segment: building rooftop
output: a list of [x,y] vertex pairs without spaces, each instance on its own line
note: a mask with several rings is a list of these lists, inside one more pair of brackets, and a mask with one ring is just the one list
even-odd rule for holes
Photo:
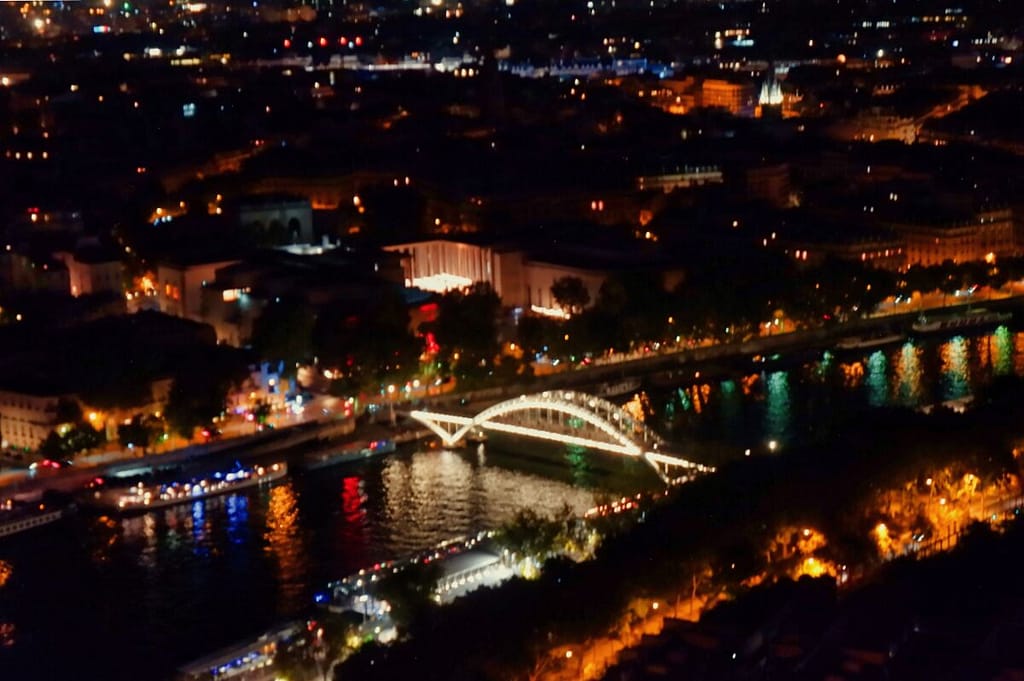
[[496,564],[500,561],[500,556],[480,549],[470,549],[455,555],[447,556],[440,564],[442,572],[442,580],[454,577]]

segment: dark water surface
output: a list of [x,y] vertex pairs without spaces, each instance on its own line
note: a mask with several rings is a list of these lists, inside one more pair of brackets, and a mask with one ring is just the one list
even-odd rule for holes
[[169,678],[177,665],[255,634],[275,622],[308,611],[313,593],[327,582],[379,561],[401,556],[469,532],[498,526],[524,507],[551,513],[568,503],[580,513],[593,505],[601,484],[592,479],[590,488],[577,486],[558,469],[518,470],[493,463],[501,455],[424,449],[358,465],[327,469],[268,488],[215,498],[134,517],[113,519],[81,516],[0,543],[0,558],[11,572],[0,592],[0,623],[14,624],[14,646],[0,649],[0,680]]
[[[554,452],[521,442],[518,453],[531,455],[524,460],[489,451],[408,450],[384,459],[315,472],[275,486],[119,520],[83,515],[0,543],[0,626],[13,625],[13,646],[0,647],[0,681],[67,679],[165,679],[180,664],[257,633],[276,622],[308,611],[313,593],[329,581],[379,561],[399,557],[462,534],[498,526],[524,507],[551,513],[567,503],[580,512],[593,505],[596,497],[628,484],[651,484],[628,479],[636,472],[595,460],[591,466],[585,451]],[[747,360],[714,377],[648,388],[657,427],[671,427],[684,446],[706,456],[741,456],[745,447],[764,452],[772,440],[779,449],[827,435],[829,426],[849,412],[895,405],[915,407],[967,398],[997,375],[1024,375],[1024,334],[1001,327],[990,333],[906,342],[878,350],[825,353],[806,360],[759,365]]]
[[755,454],[828,438],[831,428],[856,412],[887,407],[926,409],[942,404],[959,409],[996,376],[1024,375],[1024,333],[1003,326],[973,335],[913,339],[876,349],[815,352],[812,356],[766,358],[765,362],[747,359],[717,368],[713,377],[687,377],[669,385],[651,386],[648,392],[655,419],[683,445],[680,449],[705,459],[722,459],[742,455],[748,447]]

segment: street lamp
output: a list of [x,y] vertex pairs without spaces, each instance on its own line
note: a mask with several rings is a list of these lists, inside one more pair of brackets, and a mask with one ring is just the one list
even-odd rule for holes
[[934,498],[935,490],[936,486],[932,477],[927,477],[925,483],[928,488],[928,492],[927,513],[929,516],[932,511],[932,503]]
[[393,428],[396,424],[396,418],[394,410],[394,395],[396,388],[394,384],[390,384],[387,388],[388,398],[389,404],[390,420]]

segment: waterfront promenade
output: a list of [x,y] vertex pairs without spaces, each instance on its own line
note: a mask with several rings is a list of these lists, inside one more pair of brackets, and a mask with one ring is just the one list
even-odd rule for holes
[[[887,327],[908,330],[921,313],[939,309],[956,312],[977,304],[996,310],[1024,310],[1024,283],[1017,282],[998,291],[988,293],[969,303],[961,298],[932,294],[908,304],[884,303],[877,312],[864,318],[813,329],[789,330],[731,342],[673,343],[651,343],[629,353],[619,353],[595,359],[588,364],[562,365],[549,372],[536,375],[527,383],[517,383],[465,391],[456,389],[440,394],[430,394],[426,386],[403,393],[401,398],[393,399],[389,395],[371,396],[366,402],[378,409],[378,420],[391,408],[402,414],[415,406],[456,409],[468,404],[475,410],[524,394],[560,389],[584,390],[629,378],[663,375],[673,379],[725,360],[749,356],[793,353],[818,348],[830,348],[840,339]],[[141,457],[128,450],[85,457],[71,469],[38,471],[33,477],[24,467],[0,472],[0,489],[8,496],[35,498],[47,489],[69,492],[80,487],[94,477],[108,475],[127,468],[197,462],[204,459],[219,460],[217,455],[244,451],[246,457],[299,445],[304,442],[323,437],[332,422],[297,418],[283,423],[275,430],[253,433],[247,430],[228,432],[223,440],[183,447]],[[351,437],[359,438],[363,431],[357,430]]]

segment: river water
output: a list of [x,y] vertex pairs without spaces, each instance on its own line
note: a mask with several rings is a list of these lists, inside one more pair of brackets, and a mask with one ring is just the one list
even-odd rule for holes
[[717,369],[713,378],[696,376],[648,388],[649,411],[661,427],[671,430],[682,451],[707,460],[721,460],[741,455],[748,449],[757,454],[827,438],[833,426],[859,411],[889,407],[928,409],[941,404],[954,408],[970,401],[978,389],[988,384],[995,376],[1024,375],[1024,333],[1002,326],[986,333],[909,340],[877,349],[830,351],[753,361],[746,359]]
[[[523,442],[520,451],[534,455],[525,461],[494,452],[419,448],[377,460],[315,472],[276,486],[120,520],[83,515],[0,543],[0,631],[14,632],[0,637],[0,680],[170,678],[178,665],[259,632],[277,622],[308,611],[313,593],[327,582],[379,561],[399,557],[462,534],[500,525],[525,506],[546,514],[569,504],[579,512],[595,504],[595,498],[621,488],[621,472],[606,463],[590,468],[580,452],[545,453]],[[648,389],[654,419],[671,428],[705,456],[733,456],[747,448],[763,450],[772,439],[780,448],[811,439],[844,411],[895,405],[914,407],[967,397],[997,374],[1024,374],[1024,334],[1001,327],[990,334],[906,343],[877,351],[823,354],[808,361],[766,367],[744,364],[714,380],[695,379]]]
[[315,472],[269,488],[122,519],[82,516],[0,543],[0,557],[10,574],[0,591],[0,623],[14,624],[13,646],[0,647],[0,680],[169,678],[178,665],[255,634],[278,621],[308,611],[315,591],[330,581],[377,562],[406,555],[460,535],[502,524],[524,507],[551,514],[567,503],[580,513],[593,506],[603,487],[594,479],[588,487],[577,486],[560,468],[533,465],[529,470],[494,463],[499,454],[424,449],[399,453],[387,458]]

